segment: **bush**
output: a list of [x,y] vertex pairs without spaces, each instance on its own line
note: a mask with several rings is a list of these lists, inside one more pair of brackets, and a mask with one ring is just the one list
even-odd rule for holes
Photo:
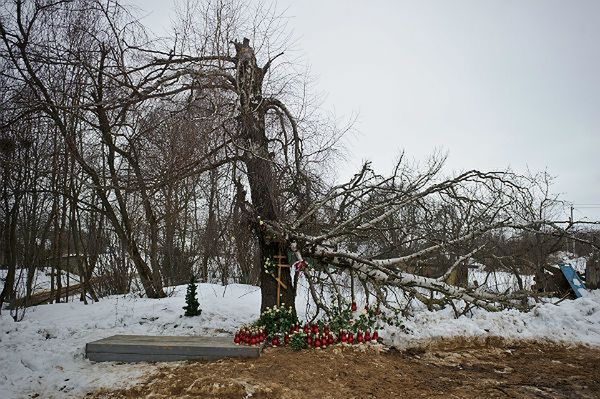
[[344,302],[339,307],[333,306],[331,310],[331,316],[328,322],[331,331],[337,332],[341,330],[356,332],[360,330],[364,331],[369,330],[373,331],[378,328],[377,323],[380,318],[378,309],[375,306],[367,307],[359,313],[357,317],[352,310],[352,304]]
[[263,328],[266,332],[268,337],[272,337],[273,335],[278,333],[283,334],[288,333],[292,328],[298,324],[298,320],[292,307],[292,306],[287,307],[283,304],[280,306],[273,306],[272,308],[268,308],[262,313],[260,317],[253,325]]
[[289,339],[289,345],[291,349],[295,351],[299,351],[307,348],[307,335],[302,332],[293,332]]

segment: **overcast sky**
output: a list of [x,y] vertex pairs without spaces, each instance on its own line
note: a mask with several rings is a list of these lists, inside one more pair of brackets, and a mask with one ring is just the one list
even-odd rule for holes
[[[279,0],[278,5],[290,17],[288,25],[297,41],[296,46],[310,66],[319,90],[327,95],[324,106],[343,118],[358,112],[357,134],[349,140],[350,159],[345,177],[364,159],[372,160],[377,169],[388,171],[402,148],[411,158],[424,159],[437,148],[449,152],[448,170],[480,169],[547,170],[557,178],[554,190],[576,204],[600,204],[600,1],[505,0],[493,1],[419,1]],[[135,0],[149,14],[145,21],[158,33],[168,25],[172,0]],[[576,205],[575,217],[589,216],[600,219],[600,210]]]

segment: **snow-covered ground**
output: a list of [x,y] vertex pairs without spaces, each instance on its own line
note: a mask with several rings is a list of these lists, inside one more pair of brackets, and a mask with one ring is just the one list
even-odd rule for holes
[[419,341],[442,337],[457,336],[473,337],[478,336],[496,336],[511,339],[537,339],[571,343],[579,343],[600,346],[600,289],[589,293],[586,297],[573,300],[566,300],[557,304],[547,303],[538,305],[531,311],[526,313],[515,310],[505,310],[501,312],[488,312],[477,308],[467,315],[455,319],[453,310],[449,308],[434,312],[415,312],[411,318],[404,321],[402,328],[388,326],[384,335],[396,346],[403,347]]
[[260,292],[258,287],[243,285],[230,285],[225,287],[211,284],[199,284],[198,295],[203,311],[200,316],[191,318],[182,317],[184,304],[185,286],[176,287],[172,297],[156,300],[140,298],[133,295],[108,297],[87,306],[79,302],[72,302],[38,306],[29,309],[23,321],[15,323],[5,310],[0,317],[0,395],[3,399],[24,397],[25,393],[38,392],[43,397],[60,398],[79,395],[89,389],[102,386],[112,386],[142,375],[153,368],[149,365],[117,365],[105,363],[93,364],[84,358],[85,343],[116,334],[195,335],[230,335],[242,324],[251,322],[258,317],[260,305]]
[[[233,284],[226,287],[212,284],[199,284],[198,293],[203,312],[200,317],[182,318],[186,286],[175,287],[172,297],[158,300],[147,299],[132,295],[108,297],[87,306],[79,302],[44,305],[29,309],[23,321],[14,323],[6,310],[0,317],[0,397],[7,399],[24,397],[35,392],[46,398],[80,397],[86,391],[100,387],[122,385],[132,381],[157,367],[149,364],[132,364],[92,363],[84,358],[85,343],[116,334],[209,335],[232,335],[240,325],[252,322],[257,318],[260,305],[260,291],[258,287]],[[452,336],[499,336],[518,339],[531,338],[600,345],[600,292],[596,291],[584,298],[563,301],[557,305],[549,303],[540,305],[528,314],[513,310],[494,313],[476,310],[470,314],[456,319],[451,309],[434,312],[416,311],[410,319],[404,321],[404,328],[386,326],[382,334],[388,343],[403,346],[422,340]],[[302,320],[308,299],[304,290],[297,300],[297,309]]]

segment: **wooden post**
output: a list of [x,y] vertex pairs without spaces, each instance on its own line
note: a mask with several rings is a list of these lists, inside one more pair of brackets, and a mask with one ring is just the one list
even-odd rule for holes
[[586,278],[585,285],[586,283],[586,288],[591,289],[600,289],[600,254],[595,254],[586,262],[586,272],[585,276]]

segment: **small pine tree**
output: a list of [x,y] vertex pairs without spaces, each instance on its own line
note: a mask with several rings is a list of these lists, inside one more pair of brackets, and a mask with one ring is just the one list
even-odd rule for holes
[[185,316],[196,316],[200,315],[202,310],[199,307],[199,303],[197,299],[196,292],[196,278],[193,274],[187,287],[186,297],[185,298],[186,304],[183,308],[185,311]]

